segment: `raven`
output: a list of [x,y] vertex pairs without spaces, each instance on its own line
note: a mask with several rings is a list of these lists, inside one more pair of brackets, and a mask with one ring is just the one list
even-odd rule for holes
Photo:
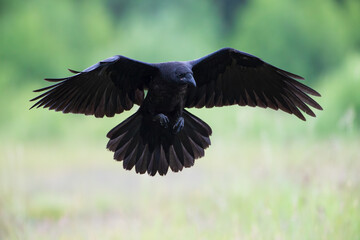
[[142,174],[146,172],[152,176],[156,174],[165,175],[170,167],[173,172],[181,171],[185,167],[191,167],[196,159],[204,156],[204,151],[210,144],[211,128],[203,121],[183,108],[219,107],[229,105],[234,105],[280,109],[305,121],[304,117],[300,110],[311,116],[316,116],[309,106],[322,110],[321,106],[308,95],[321,96],[315,90],[295,80],[304,78],[283,70],[269,64],[257,57],[231,48],[224,48],[194,61],[168,62],[152,64],[138,61],[119,55],[104,60],[80,72],[69,69],[74,75],[69,77],[56,79],[44,79],[56,84],[33,91],[37,92],[45,92],[29,101],[37,101],[30,109],[34,107],[42,107],[65,113],[81,113],[98,117],[112,117],[116,114],[132,108],[135,103],[140,106],[136,112],[111,130],[106,136],[110,139],[107,145],[108,149],[114,152],[114,160],[123,161],[123,168],[130,170],[135,166],[136,172]]

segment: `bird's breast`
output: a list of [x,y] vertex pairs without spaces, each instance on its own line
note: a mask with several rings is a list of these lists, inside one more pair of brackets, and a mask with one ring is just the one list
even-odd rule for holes
[[162,113],[170,113],[174,111],[180,107],[178,106],[182,106],[186,92],[186,88],[165,88],[161,86],[158,87],[150,88],[147,95],[145,99],[145,101],[149,107],[150,107],[155,111],[153,112]]

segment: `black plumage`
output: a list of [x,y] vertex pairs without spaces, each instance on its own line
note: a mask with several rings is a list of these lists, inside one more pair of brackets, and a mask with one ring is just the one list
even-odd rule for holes
[[[321,96],[316,91],[296,80],[304,78],[275,67],[252,55],[229,48],[225,48],[197,60],[181,62],[171,62],[151,64],[134,60],[118,55],[100,62],[80,72],[68,69],[75,75],[66,78],[54,79],[44,79],[56,84],[34,91],[43,93],[30,101],[38,100],[32,107],[42,107],[65,113],[81,113],[98,117],[111,117],[116,114],[132,108],[135,103],[140,106],[137,112],[115,127],[107,135],[109,141],[106,148],[114,152],[114,160],[123,161],[123,168],[130,170],[135,167],[136,173],[144,173],[165,175],[170,167],[173,172],[181,171],[185,167],[191,167],[196,159],[204,156],[204,151],[210,144],[211,128],[203,121],[184,109],[194,107],[198,108],[207,107],[207,108],[234,105],[280,109],[305,121],[302,111],[311,116],[315,117],[314,112],[308,106],[321,110],[321,106],[308,95]],[[147,90],[146,98],[143,90]]]

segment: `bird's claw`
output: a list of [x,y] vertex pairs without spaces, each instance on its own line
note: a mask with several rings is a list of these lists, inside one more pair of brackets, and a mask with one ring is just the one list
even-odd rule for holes
[[183,117],[179,117],[174,125],[172,131],[173,129],[173,133],[175,133],[175,134],[180,132],[183,129],[184,125],[184,119]]
[[153,121],[158,121],[162,127],[167,128],[169,123],[170,122],[168,117],[165,115],[161,113],[153,117]]

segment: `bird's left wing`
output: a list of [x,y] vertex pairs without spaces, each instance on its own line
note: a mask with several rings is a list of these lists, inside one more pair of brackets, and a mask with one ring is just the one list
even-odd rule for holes
[[144,89],[151,77],[157,73],[158,68],[153,65],[131,59],[117,54],[116,56],[106,59],[80,72],[69,70],[76,75],[58,79],[44,79],[51,82],[56,82],[56,84],[40,89],[33,92],[45,92],[29,101],[38,101],[30,108],[37,107],[42,107],[57,111],[61,111],[64,113],[82,113],[88,115],[95,115],[95,117],[101,117],[106,116],[111,117],[118,113],[131,109],[134,103],[140,105],[144,98]]
[[197,87],[189,88],[186,98],[185,107],[209,107],[231,105],[237,104],[243,106],[247,105],[253,107],[257,106],[266,108],[279,109],[294,115],[305,121],[305,118],[299,110],[300,109],[311,116],[315,116],[314,112],[306,105],[322,110],[321,106],[308,95],[321,96],[318,92],[295,80],[304,78],[272,66],[252,55],[229,48],[225,48],[204,57],[190,62]]

